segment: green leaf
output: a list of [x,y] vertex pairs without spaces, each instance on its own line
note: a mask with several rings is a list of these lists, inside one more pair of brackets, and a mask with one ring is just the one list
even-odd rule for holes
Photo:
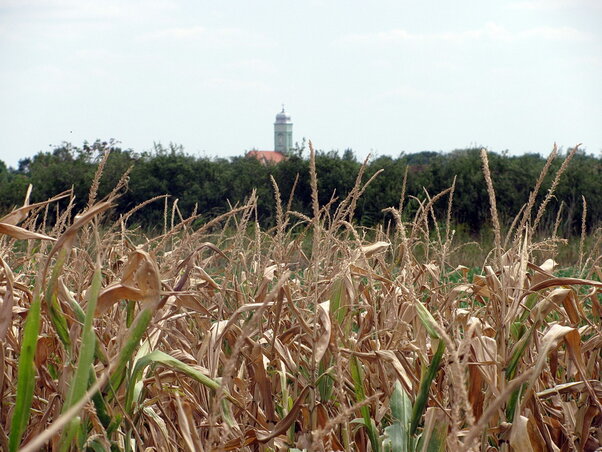
[[426,452],[444,452],[449,426],[449,422],[446,415],[442,409],[432,407],[427,410],[425,425],[416,449],[417,451]]
[[435,330],[436,321],[428,310],[420,301],[416,300],[415,305],[416,311],[421,321],[425,327],[430,337],[434,339],[440,339],[440,334]]
[[527,298],[524,303],[524,304],[526,308],[522,313],[520,317],[520,322],[523,324],[529,315],[532,309],[535,305],[537,301],[538,295],[537,293],[531,293],[531,294],[527,296]]
[[90,449],[94,452],[107,452],[107,450],[104,446],[99,440],[95,439],[91,441],[89,441],[86,445],[88,449]]
[[395,422],[390,426],[385,429],[385,434],[389,437],[393,451],[405,452],[410,450],[411,439],[410,436],[410,428],[412,412],[411,400],[399,381],[396,381],[390,402],[391,411]]
[[[205,386],[213,390],[217,390],[222,386],[219,382],[205,375],[200,371],[177,359],[159,350],[156,350],[138,359],[133,369],[131,378],[126,393],[126,411],[130,411],[133,402],[134,386],[134,382],[138,381],[141,377],[142,372],[146,366],[155,363],[166,366],[173,370],[180,372],[194,379]],[[223,392],[226,398],[232,402],[238,404],[237,400],[233,397],[223,388]]]
[[[79,322],[84,323],[86,314],[81,307],[77,301],[68,293],[66,295],[67,301],[73,313]],[[95,357],[101,361],[104,365],[108,367],[109,361],[102,348],[99,342],[95,341],[96,342],[95,351]]]
[[318,387],[321,401],[327,402],[331,399],[334,388],[334,379],[331,373],[334,373],[334,369],[332,366],[335,360],[331,357],[326,365],[323,358],[319,364],[319,377],[315,380]]
[[[365,400],[365,394],[363,384],[363,379],[360,366],[356,356],[351,356],[350,361],[352,379],[354,383],[354,388],[356,396],[356,400],[358,403]],[[373,450],[377,452],[381,449],[375,424],[370,415],[370,411],[369,406],[365,405],[360,408],[363,419],[363,423],[366,428]]]
[[388,451],[397,452],[408,452],[407,443],[407,439],[405,436],[401,426],[399,422],[397,422],[385,428],[385,438],[383,441],[383,448]]
[[521,394],[527,385],[523,384],[512,393],[507,403],[506,408],[506,418],[508,422],[512,422],[514,418],[516,407],[520,399]]
[[69,356],[71,360],[71,340],[69,334],[69,329],[66,318],[61,308],[57,298],[58,288],[58,279],[67,258],[67,250],[63,248],[59,251],[45,294],[45,300],[50,320],[57,334]]
[[517,322],[513,322],[510,327],[510,331],[511,335],[514,340],[519,340],[523,335],[526,330],[526,328],[523,322],[519,321]]
[[[87,391],[90,378],[90,370],[93,364],[96,345],[96,337],[93,323],[97,300],[101,286],[102,275],[100,266],[96,267],[92,282],[87,294],[87,305],[84,325],[82,332],[82,342],[77,366],[74,377],[71,382],[69,393],[65,402],[62,408],[63,413],[80,400]],[[70,422],[68,427],[63,433],[59,450],[67,450],[69,447],[69,438],[72,438],[79,425],[79,420],[76,422]]]
[[411,416],[411,400],[399,381],[397,380],[395,383],[393,392],[390,403],[391,409],[394,419],[398,421],[403,425],[408,422]]
[[410,432],[411,436],[415,434],[423,414],[426,408],[430,387],[439,367],[445,349],[445,345],[443,341],[439,341],[438,347],[428,368],[421,381],[419,391],[414,404],[413,408]]
[[34,365],[34,361],[39,331],[41,311],[41,299],[39,293],[34,297],[25,323],[20,354],[18,369],[17,386],[15,407],[11,423],[9,442],[9,451],[14,452],[18,449],[24,432],[28,423],[34,390],[36,373]]
[[[96,392],[92,397],[96,413],[103,426],[109,435],[110,432],[108,431],[113,421],[109,413],[105,400],[100,392]],[[90,370],[90,386],[97,382],[93,367]]]
[[346,289],[343,278],[341,278],[334,283],[332,291],[330,298],[330,311],[336,319],[339,324],[341,325],[347,313],[348,307],[345,300]]
[[512,351],[511,357],[506,368],[506,378],[508,381],[514,378],[518,364],[526,349],[530,342],[532,336],[536,329],[537,324],[533,324],[528,333],[523,335],[519,341],[515,345]]
[[126,367],[132,358],[139,344],[142,337],[146,331],[152,319],[154,311],[151,307],[144,307],[136,317],[128,331],[128,335],[124,345],[120,351],[117,359],[117,363],[110,378],[109,385],[111,391],[107,395],[107,399],[111,400],[125,378],[126,374]]
[[445,422],[434,427],[428,442],[426,446],[426,452],[444,452],[445,448],[448,426]]

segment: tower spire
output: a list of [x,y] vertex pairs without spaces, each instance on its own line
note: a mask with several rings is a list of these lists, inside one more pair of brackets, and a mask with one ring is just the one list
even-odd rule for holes
[[291,150],[293,141],[292,140],[292,128],[293,124],[290,115],[285,112],[284,104],[283,103],[281,112],[276,115],[276,120],[274,124],[274,150],[286,154]]

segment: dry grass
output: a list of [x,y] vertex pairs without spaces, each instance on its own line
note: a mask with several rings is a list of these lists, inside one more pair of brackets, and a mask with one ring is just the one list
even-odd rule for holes
[[453,187],[432,197],[427,195],[412,223],[402,223],[403,195],[398,208],[389,209],[396,227],[366,231],[352,225],[354,205],[365,187],[359,175],[355,189],[333,209],[317,204],[319,179],[311,151],[312,219],[282,206],[276,184],[278,215],[275,229],[263,231],[255,220],[256,196],[197,230],[190,228],[194,218],[182,219],[176,205],[165,209],[165,234],[150,239],[126,227],[127,216],[110,225],[105,219],[116,198],[95,202],[99,172],[86,211],[71,221],[66,213],[48,235],[43,209],[56,209],[55,200],[23,207],[1,219],[0,354],[0,445],[2,449],[181,450],[414,450],[486,451],[595,450],[600,447],[602,412],[600,299],[602,274],[599,237],[590,250],[580,246],[578,278],[554,277],[554,261],[537,262],[537,255],[554,253],[557,238],[536,242],[530,225],[535,197],[533,193],[503,244],[495,208],[494,181],[487,177],[495,229],[495,246],[476,277],[469,279],[466,267],[448,267],[457,247],[448,217],[441,231],[432,209],[435,202],[447,202],[452,210]]

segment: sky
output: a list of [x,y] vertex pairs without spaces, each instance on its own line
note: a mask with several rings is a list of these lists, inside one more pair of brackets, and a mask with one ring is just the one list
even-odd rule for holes
[[187,153],[207,157],[241,156],[248,149],[273,149],[273,122],[283,103],[293,119],[293,140],[311,139],[317,149],[328,150],[353,149],[360,158],[423,151],[443,151],[476,146],[517,155],[530,151],[547,155],[555,142],[565,149],[581,142],[588,153],[602,154],[602,0],[460,0],[456,1],[354,0],[227,0],[223,1],[135,0],[0,0],[0,160],[15,168],[19,160],[53,148],[65,141],[79,146],[85,141],[116,139],[125,148],[141,151],[150,150],[155,142],[181,144]]

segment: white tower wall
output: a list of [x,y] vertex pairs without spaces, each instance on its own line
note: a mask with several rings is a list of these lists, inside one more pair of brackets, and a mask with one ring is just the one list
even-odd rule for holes
[[274,150],[287,154],[292,149],[293,145],[292,130],[293,124],[290,115],[286,113],[283,105],[282,111],[276,115],[276,120],[274,124]]

